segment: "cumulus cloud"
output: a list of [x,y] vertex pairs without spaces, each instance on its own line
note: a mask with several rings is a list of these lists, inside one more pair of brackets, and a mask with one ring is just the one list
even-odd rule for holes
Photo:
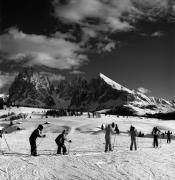
[[145,94],[152,92],[151,91],[143,87],[139,87],[137,90],[142,93]]
[[163,32],[158,31],[153,33],[150,35],[153,37],[159,37],[164,35]]
[[0,49],[1,51],[6,53],[7,57],[6,55],[7,60],[9,60],[17,62],[25,62],[24,65],[30,66],[41,65],[46,66],[52,68],[65,69],[69,69],[73,67],[78,67],[84,63],[87,59],[86,55],[83,54],[83,50],[78,43],[74,43],[67,40],[65,40],[65,35],[60,33],[55,35],[54,37],[50,37],[50,38],[43,35],[27,34],[24,33],[15,28],[11,28],[7,33],[0,36]]
[[17,74],[18,73],[8,73],[0,72],[0,89],[4,87],[5,86],[6,86],[10,85],[13,81]]
[[[64,1],[58,0],[54,0],[53,4],[55,11],[54,15],[58,19],[67,24],[72,24],[74,23],[79,25],[81,29],[81,44],[86,45],[86,49],[92,46],[87,45],[91,39],[96,39],[95,44],[93,41],[93,46],[95,46],[97,52],[105,51],[109,52],[116,47],[116,43],[111,39],[110,35],[115,33],[122,32],[134,31],[136,28],[136,23],[142,20],[146,20],[151,22],[155,22],[163,17],[167,18],[171,17],[175,15],[175,7],[174,3],[170,0],[117,0],[70,0]],[[154,36],[161,36],[160,32],[156,32],[151,35]],[[105,44],[104,41],[105,37],[106,39]]]
[[[90,35],[95,34],[101,31],[106,32],[123,31],[127,31],[131,29],[132,29],[132,25],[130,24],[126,21],[121,19],[122,15],[125,11],[126,10],[130,11],[129,10],[133,9],[131,5],[130,1],[126,0],[117,0],[119,1],[113,0],[71,0],[66,3],[67,4],[61,5],[61,4],[59,0],[55,0],[54,2],[55,12],[55,16],[59,18],[62,18],[64,22],[65,21],[73,23],[77,23],[82,25],[90,30]],[[93,21],[88,23],[88,19],[93,20]],[[96,26],[92,26],[93,25],[95,21]]]
[[54,0],[53,4],[55,8],[55,16],[64,20],[68,22],[72,22],[82,24],[88,26],[85,22],[85,18],[94,18],[98,19],[98,26],[102,27],[105,25],[106,27],[100,31],[113,31],[128,30],[132,28],[131,22],[134,22],[142,18],[147,18],[150,20],[156,20],[156,19],[169,14],[173,15],[174,11],[174,4],[169,0],[153,0],[155,1],[149,0],[87,0],[70,0],[63,3],[59,0]]
[[[125,32],[137,30],[135,24],[141,20],[145,20],[155,22],[160,18],[175,18],[175,4],[173,0],[99,0],[53,0],[54,14],[55,18],[61,20],[63,24],[68,24],[77,26],[79,31],[73,30],[64,30],[64,34],[58,30],[49,37],[43,35],[27,34],[15,28],[11,28],[7,33],[0,35],[0,52],[4,53],[7,61],[12,61],[23,66],[36,66],[34,65],[45,66],[50,68],[65,69],[70,69],[79,67],[88,61],[88,58],[86,54],[87,51],[92,50],[100,53],[103,52],[110,52],[115,48],[120,40],[116,39],[114,40],[112,35],[121,32]],[[156,31],[150,36],[162,36],[161,32]]]

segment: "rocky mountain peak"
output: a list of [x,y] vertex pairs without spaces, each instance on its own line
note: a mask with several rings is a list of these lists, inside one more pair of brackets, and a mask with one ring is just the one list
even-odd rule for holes
[[46,98],[47,100],[49,96],[50,98],[51,85],[47,76],[42,75],[38,72],[35,71],[31,68],[26,68],[19,72],[19,73],[17,77],[16,77],[9,90],[9,99],[10,101],[15,103],[16,104],[28,104],[29,102],[35,105],[36,104],[38,104],[38,106],[42,105],[43,106],[47,103]]

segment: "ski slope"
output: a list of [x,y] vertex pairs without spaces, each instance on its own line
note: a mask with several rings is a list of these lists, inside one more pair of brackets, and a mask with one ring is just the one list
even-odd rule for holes
[[[25,120],[19,126],[26,129],[20,131],[16,131],[10,134],[6,134],[1,140],[1,150],[3,150],[4,154],[0,155],[0,179],[5,180],[59,180],[87,180],[91,179],[98,180],[114,180],[118,179],[123,180],[147,179],[169,180],[175,180],[175,155],[174,151],[175,147],[175,142],[173,139],[171,144],[166,144],[166,139],[161,139],[161,147],[157,149],[152,148],[152,139],[150,135],[152,128],[156,125],[163,131],[169,129],[175,133],[175,121],[161,121],[154,119],[148,119],[133,117],[129,118],[125,117],[107,116],[103,116],[100,118],[88,118],[87,113],[82,116],[78,117],[67,117],[53,118],[51,117],[44,119],[37,115]],[[106,124],[116,122],[122,134],[116,136],[116,141],[114,143],[115,133],[112,137],[112,143],[115,147],[113,152],[108,153],[104,153],[104,133],[100,128],[102,123]],[[30,150],[28,139],[32,131],[37,127],[39,123],[43,124],[47,121],[52,122],[49,124],[44,126],[44,133],[46,134],[46,138],[42,139],[38,139],[37,143],[39,144],[38,153],[41,156],[35,157],[29,156]],[[63,129],[67,129],[69,132],[68,139],[72,139],[72,144],[65,144],[71,153],[67,156],[56,156],[56,145],[54,140]],[[138,130],[143,132],[148,135],[144,138],[138,138],[138,151],[129,151],[130,139],[127,133],[127,131],[132,123]],[[5,141],[6,137],[10,150],[8,148]],[[0,124],[5,123],[2,120]]]

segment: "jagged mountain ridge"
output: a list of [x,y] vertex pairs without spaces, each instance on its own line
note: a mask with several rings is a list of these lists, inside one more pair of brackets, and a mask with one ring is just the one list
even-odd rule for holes
[[143,110],[153,108],[150,110],[158,111],[167,109],[171,109],[173,105],[168,101],[161,99],[151,98],[142,93],[133,91],[117,83],[101,73],[100,73],[98,77],[88,81],[84,78],[80,77],[76,77],[73,81],[69,81],[65,80],[59,82],[57,87],[53,89],[53,85],[49,81],[48,77],[41,75],[39,72],[35,72],[31,69],[25,69],[24,71],[20,72],[11,86],[9,90],[9,100],[15,104],[33,106],[43,107],[43,106],[59,108],[63,108],[80,109],[88,111],[92,111],[104,109],[112,109],[118,106],[127,106],[135,110],[141,109]]
[[34,69],[27,69],[27,68],[20,72],[17,76],[9,89],[9,101],[13,102],[14,104],[23,105],[43,106],[48,105],[54,105],[54,101],[51,96],[51,85],[47,77],[45,76],[43,76],[39,73],[32,70]]

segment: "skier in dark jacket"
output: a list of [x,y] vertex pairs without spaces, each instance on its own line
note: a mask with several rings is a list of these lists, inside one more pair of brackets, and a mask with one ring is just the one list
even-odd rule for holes
[[168,130],[167,134],[165,131],[165,133],[167,136],[167,143],[171,143],[171,134],[173,133]]
[[130,150],[132,151],[133,147],[133,143],[136,151],[137,150],[137,146],[136,141],[137,132],[134,126],[131,126],[130,129],[129,133],[131,137],[131,141]]
[[107,152],[109,148],[109,151],[112,151],[111,142],[111,133],[113,132],[111,126],[108,124],[105,128],[105,152]]
[[30,144],[31,148],[31,155],[33,156],[37,156],[37,152],[36,139],[39,137],[43,138],[44,137],[47,135],[41,135],[43,129],[43,125],[40,124],[37,128],[37,129],[34,130],[31,135],[29,139]]
[[120,132],[117,124],[116,123],[115,130],[116,134],[120,134]]
[[156,147],[158,147],[158,137],[161,131],[156,127],[154,127],[152,131],[153,139],[153,145],[154,149]]
[[[67,141],[66,134],[67,136],[66,130],[63,130],[61,134],[59,134],[57,138],[56,137],[55,141],[58,147],[57,152],[57,154],[61,154],[61,148],[63,151],[63,155],[66,155],[67,154],[67,150],[65,145],[64,142]],[[70,140],[67,142],[71,143],[73,141]]]

